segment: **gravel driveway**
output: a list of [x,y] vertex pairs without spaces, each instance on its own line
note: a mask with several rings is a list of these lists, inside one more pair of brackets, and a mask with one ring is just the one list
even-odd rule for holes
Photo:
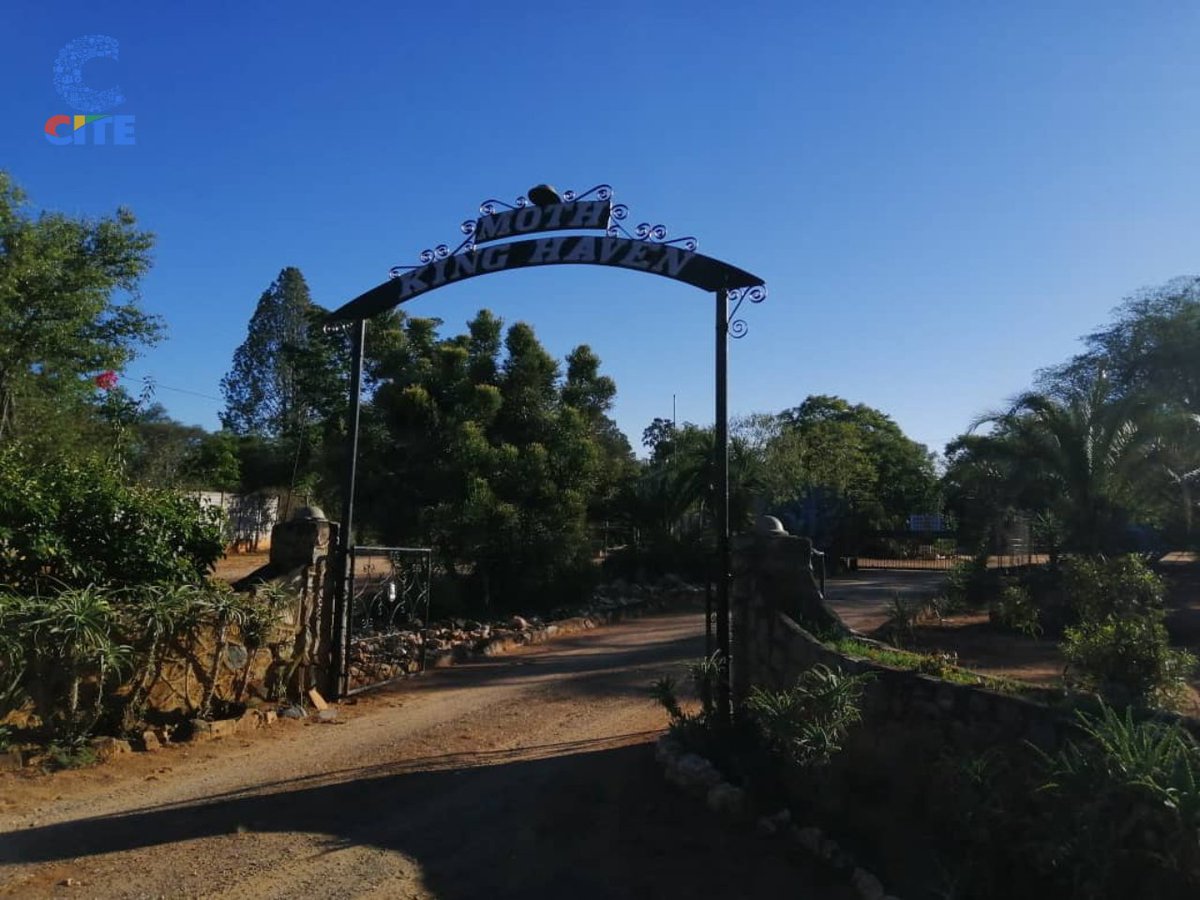
[[653,760],[652,743],[664,724],[664,714],[646,699],[650,681],[703,654],[702,616],[689,613],[646,618],[529,648],[497,660],[437,671],[340,707],[337,724],[282,723],[253,735],[123,757],[108,765],[50,776],[0,775],[0,896],[127,897],[521,897],[526,898],[851,897],[845,887],[828,885],[788,843],[763,839],[715,819],[696,801],[667,788]]

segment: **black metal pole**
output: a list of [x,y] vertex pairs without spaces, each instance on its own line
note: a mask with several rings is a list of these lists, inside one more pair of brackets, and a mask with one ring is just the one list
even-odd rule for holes
[[716,293],[715,316],[715,411],[714,470],[715,518],[717,546],[717,613],[716,632],[720,666],[717,689],[717,712],[719,723],[728,724],[731,720],[730,667],[730,550],[727,389],[728,371],[728,292],[723,289]]
[[366,326],[366,319],[352,323],[353,333],[350,398],[349,402],[347,454],[344,471],[341,518],[338,538],[333,635],[334,684],[339,697],[346,693],[345,662],[349,600],[350,561],[352,542],[353,514],[359,434],[363,360]]

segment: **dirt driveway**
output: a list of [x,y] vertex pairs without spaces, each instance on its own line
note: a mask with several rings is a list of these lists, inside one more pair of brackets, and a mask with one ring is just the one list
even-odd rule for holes
[[667,788],[653,760],[652,742],[664,723],[663,714],[646,700],[645,685],[702,654],[702,616],[683,614],[642,619],[533,648],[495,661],[439,671],[341,708],[339,724],[280,724],[256,735],[120,758],[111,765],[47,777],[0,775],[0,895],[84,897],[439,897],[443,898],[772,897],[850,898],[845,887],[828,885],[790,845],[723,824],[694,801]]

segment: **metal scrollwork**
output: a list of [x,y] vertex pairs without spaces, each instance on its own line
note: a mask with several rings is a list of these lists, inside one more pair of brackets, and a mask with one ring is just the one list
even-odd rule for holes
[[565,191],[562,195],[564,202],[575,202],[585,200],[594,195],[596,200],[601,201],[607,201],[611,199],[613,195],[613,188],[607,184],[601,184],[581,193],[577,193],[572,190]]
[[748,332],[749,328],[748,324],[744,319],[736,318],[743,302],[747,300],[754,304],[762,303],[766,299],[767,293],[766,286],[758,285],[733,290],[729,292],[728,298],[733,304],[728,321],[728,332],[731,338],[738,339],[743,338]]
[[[606,231],[608,237],[622,237],[666,245],[680,246],[690,252],[698,251],[698,239],[692,236],[669,238],[666,225],[641,222],[631,232],[624,224],[630,214],[628,206],[621,203],[613,203],[610,209],[610,221]],[[452,249],[445,243],[424,250],[418,255],[419,263],[415,265],[399,265],[391,267],[388,272],[389,279],[398,278],[415,269],[463,252],[470,252],[477,249],[476,239],[477,221],[469,218],[461,223],[460,230],[466,239]],[[561,194],[564,204],[588,200],[611,202],[615,193],[610,184],[600,184],[581,192],[567,190]],[[479,205],[480,216],[492,216],[506,210],[513,211],[528,207],[531,201],[523,194],[512,203],[494,198],[485,201]],[[735,303],[739,304],[744,297],[739,296]],[[762,300],[751,298],[752,303]]]
[[617,204],[612,207],[610,215],[610,224],[607,230],[608,237],[619,237],[623,235],[628,238],[641,240],[668,245],[680,245],[692,253],[698,249],[698,240],[691,235],[667,240],[668,230],[663,224],[639,223],[631,233],[622,223],[629,215],[628,207],[623,204]]
[[479,210],[481,215],[488,216],[496,214],[501,208],[511,210],[519,209],[528,206],[530,202],[527,197],[523,195],[516,198],[515,205],[498,199],[489,199],[480,204]]
[[643,222],[636,226],[634,233],[637,238],[643,240],[647,240],[660,242],[665,240],[669,230],[661,224],[651,225],[647,222]]
[[419,255],[419,259],[422,264],[427,264],[437,260],[446,259],[451,253],[449,246],[445,244],[437,244],[434,248],[423,250]]

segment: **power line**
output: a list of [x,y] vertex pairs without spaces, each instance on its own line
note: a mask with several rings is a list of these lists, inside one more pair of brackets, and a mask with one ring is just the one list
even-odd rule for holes
[[166,390],[195,396],[219,402],[224,402],[223,398],[219,398],[214,396],[186,389],[183,389],[158,383],[153,383],[154,390]]

